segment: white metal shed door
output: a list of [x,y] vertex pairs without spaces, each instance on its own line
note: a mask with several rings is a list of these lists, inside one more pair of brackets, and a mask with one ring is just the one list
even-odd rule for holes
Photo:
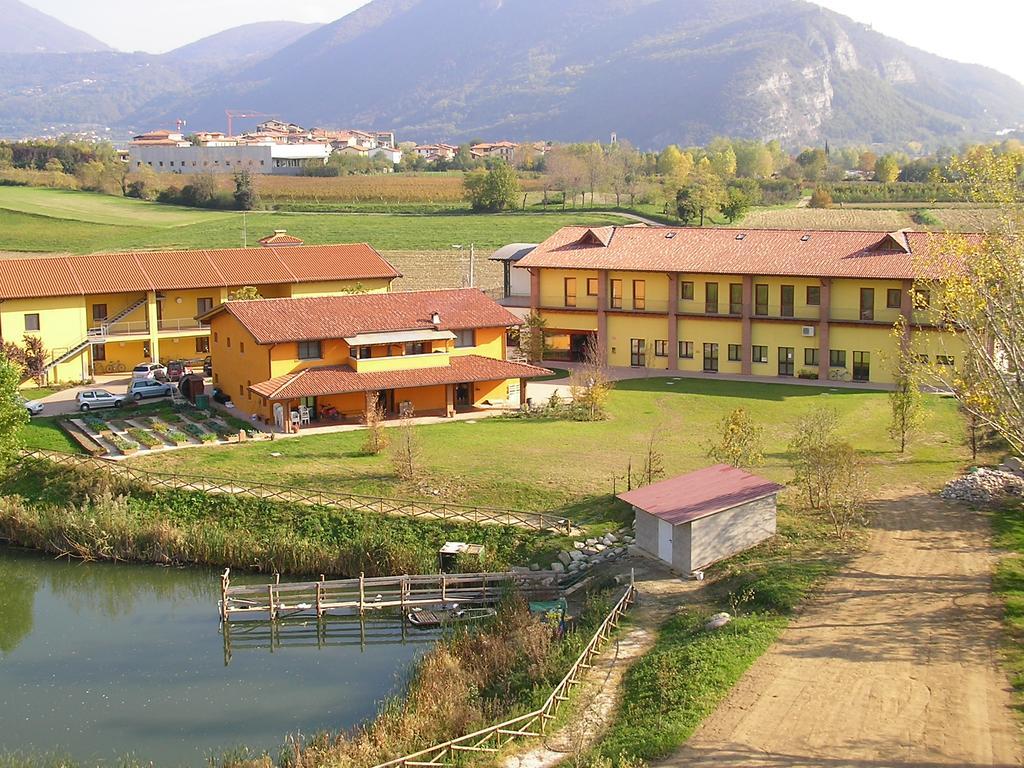
[[659,558],[672,565],[673,559],[673,526],[670,522],[658,519],[658,554]]

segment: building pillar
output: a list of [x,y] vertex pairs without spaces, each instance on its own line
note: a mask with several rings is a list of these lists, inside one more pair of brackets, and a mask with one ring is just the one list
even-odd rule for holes
[[678,312],[679,296],[679,273],[670,273],[668,285],[668,321],[669,325],[668,332],[668,370],[679,371],[678,326],[679,316]]
[[609,283],[609,274],[607,270],[598,270],[597,320],[597,339],[598,353],[602,361],[607,363],[609,350],[608,341],[607,314],[609,303],[608,297]]
[[530,309],[532,314],[538,314],[540,307],[540,273],[539,268],[529,268],[530,280]]
[[160,361],[159,336],[158,300],[155,291],[149,291],[147,297],[147,317],[150,352],[150,358],[152,362],[157,363]]
[[901,284],[901,300],[900,313],[905,321],[901,343],[901,350],[904,354],[910,349],[914,308],[913,284],[913,280],[903,280]]
[[820,381],[828,381],[830,370],[830,329],[831,307],[831,278],[821,278],[818,333],[819,361],[818,377]]
[[448,384],[446,387],[446,414],[449,418],[454,416],[455,412],[455,384]]
[[742,326],[741,343],[741,375],[752,375],[752,330],[753,276],[745,275],[742,279],[742,299],[741,322]]
[[522,410],[527,404],[527,389],[528,379],[520,379],[519,398],[519,405]]

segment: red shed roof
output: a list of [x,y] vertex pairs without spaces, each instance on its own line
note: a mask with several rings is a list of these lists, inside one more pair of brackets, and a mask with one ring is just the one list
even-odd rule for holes
[[618,495],[619,498],[637,508],[673,524],[688,522],[778,493],[784,487],[767,479],[725,464],[719,464],[687,474],[668,479]]

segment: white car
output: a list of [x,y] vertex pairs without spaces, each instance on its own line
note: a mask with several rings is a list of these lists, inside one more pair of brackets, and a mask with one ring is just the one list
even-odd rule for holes
[[80,411],[85,412],[92,409],[114,407],[116,408],[121,407],[124,399],[122,396],[115,395],[106,390],[98,389],[92,390],[84,390],[77,393],[76,399]]
[[31,416],[38,415],[44,411],[44,403],[34,400],[29,401],[21,397],[19,397],[20,402]]
[[168,379],[167,370],[165,366],[159,363],[142,363],[135,366],[132,371],[132,380],[152,380],[165,381]]

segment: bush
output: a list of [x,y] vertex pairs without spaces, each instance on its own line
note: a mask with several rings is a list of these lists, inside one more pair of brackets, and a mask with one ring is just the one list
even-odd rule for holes
[[809,204],[810,208],[825,209],[833,206],[833,199],[829,191],[823,187],[819,187],[814,190],[811,196]]

